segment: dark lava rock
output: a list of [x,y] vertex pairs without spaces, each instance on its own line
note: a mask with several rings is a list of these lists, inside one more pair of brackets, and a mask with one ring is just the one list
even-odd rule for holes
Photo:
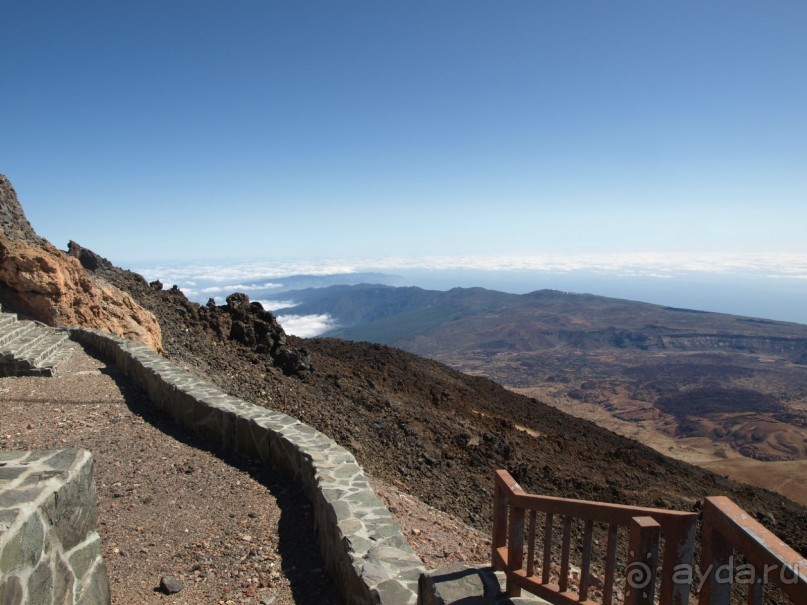
[[[287,343],[287,335],[272,313],[263,309],[260,303],[250,301],[246,294],[234,293],[227,297],[225,305],[217,306],[212,298],[203,306],[189,300],[176,285],[166,290],[158,279],[149,283],[139,274],[117,268],[108,260],[71,240],[68,246],[68,254],[77,258],[88,272],[129,293],[157,317],[162,329],[164,349],[170,358],[172,355],[206,351],[203,355],[218,358],[226,365],[226,360],[244,354],[248,356],[252,365],[275,367],[288,376],[301,376],[314,371],[309,351],[290,347]],[[189,365],[200,366],[198,359]]]
[[[95,276],[100,277],[114,285],[119,274],[125,274],[127,279],[135,282],[140,286],[147,286],[146,279],[134,272],[122,270],[116,267],[107,259],[97,254],[91,250],[83,247],[71,239],[68,243],[67,254],[78,259],[84,269]],[[119,288],[127,292],[128,288]]]
[[174,594],[180,592],[185,586],[178,580],[172,576],[168,575],[163,575],[160,580],[160,589],[163,593],[168,594]]
[[20,239],[36,245],[43,245],[47,240],[37,235],[27,219],[13,187],[10,182],[5,176],[0,174],[0,230],[12,239]]
[[286,335],[283,329],[270,312],[264,310],[261,304],[257,302],[251,302],[246,294],[240,293],[234,293],[226,298],[227,304],[223,310],[227,312],[232,320],[230,338],[260,352],[267,352],[276,356],[278,351],[286,342]]
[[311,357],[308,351],[303,348],[298,349],[284,348],[279,350],[275,358],[277,366],[287,375],[297,375],[306,372],[312,371],[312,366]]
[[78,259],[82,266],[89,271],[97,271],[102,265],[111,266],[111,264],[108,260],[81,246],[76,242],[71,239],[68,243],[68,254]]

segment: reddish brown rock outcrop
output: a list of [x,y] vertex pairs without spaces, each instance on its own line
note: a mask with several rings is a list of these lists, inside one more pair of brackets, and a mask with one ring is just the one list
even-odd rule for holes
[[162,339],[160,327],[154,316],[139,305],[130,295],[99,279],[93,279],[84,269],[78,260],[59,250],[36,234],[27,221],[14,191],[6,177],[0,175],[0,225],[0,302],[11,310],[31,317],[52,326],[80,325],[105,330],[119,336],[142,342],[157,351],[162,351]]

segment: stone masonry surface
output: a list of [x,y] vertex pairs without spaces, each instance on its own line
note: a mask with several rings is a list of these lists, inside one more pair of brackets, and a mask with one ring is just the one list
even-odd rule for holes
[[320,548],[327,568],[348,604],[414,605],[417,601],[419,575],[425,571],[422,561],[412,550],[389,511],[376,496],[353,455],[325,435],[291,417],[227,395],[219,389],[179,368],[143,345],[91,329],[71,328],[71,338],[113,359],[120,370],[144,389],[153,403],[180,423],[193,429],[197,434],[242,454],[254,457],[293,476],[313,505]]
[[4,605],[42,605],[59,604],[103,605],[111,602],[106,568],[101,556],[101,541],[96,529],[97,514],[92,455],[85,449],[17,451],[0,451],[0,602]]
[[420,605],[450,605],[454,604],[473,605],[551,605],[548,601],[525,592],[522,597],[509,597],[506,593],[506,578],[504,572],[498,571],[487,565],[471,565],[464,563],[455,563],[432,571],[421,576],[419,601]]

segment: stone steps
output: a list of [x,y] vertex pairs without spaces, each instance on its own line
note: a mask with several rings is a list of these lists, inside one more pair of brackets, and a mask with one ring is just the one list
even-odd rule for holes
[[[55,331],[44,335],[46,336],[38,340],[36,344],[29,347],[24,352],[19,355],[23,362],[27,362],[32,368],[55,367],[55,364],[49,363],[54,359],[57,352],[61,350],[61,345],[67,338],[67,333],[62,331]],[[60,355],[60,361],[63,359]]]
[[62,345],[68,337],[67,331],[46,326],[38,322],[18,319],[15,314],[4,312],[0,309],[0,376],[41,375],[51,377],[56,366],[70,355],[73,349]]
[[28,352],[35,349],[40,342],[47,338],[49,332],[40,329],[32,322],[18,322],[21,323],[29,323],[33,325],[24,334],[20,334],[0,347],[0,354],[4,357],[10,356],[19,357],[25,357]]
[[420,576],[418,601],[420,605],[550,605],[547,601],[525,592],[519,597],[507,597],[506,592],[506,580],[503,572],[494,571],[491,567],[460,563],[455,563],[436,570],[429,571]]
[[5,327],[9,325],[17,322],[17,318],[16,315],[9,313],[0,313],[0,329],[4,329]]
[[[19,337],[25,336],[23,335],[32,329],[36,326],[31,322],[17,321],[14,315],[15,321],[8,324],[2,328],[0,328],[0,350],[5,349],[7,344]],[[3,315],[8,315],[4,313]]]

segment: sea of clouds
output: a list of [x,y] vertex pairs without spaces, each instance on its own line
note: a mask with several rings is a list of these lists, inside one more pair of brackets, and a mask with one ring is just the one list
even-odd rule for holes
[[338,283],[351,284],[369,281],[391,285],[412,285],[434,289],[479,286],[516,293],[522,293],[544,288],[590,293],[668,305],[807,323],[807,254],[661,254],[619,254],[489,256],[477,255],[414,257],[384,257],[372,259],[328,259],[312,261],[259,260],[149,265],[135,268],[148,279],[178,285],[190,299],[202,303],[211,298],[221,305],[231,292],[244,292],[271,311],[285,310],[278,318],[288,333],[305,337],[323,334],[337,325],[336,319],[327,315],[297,315],[291,312],[296,302],[283,296],[283,292],[300,287],[300,279],[291,276],[308,276],[305,287]]

